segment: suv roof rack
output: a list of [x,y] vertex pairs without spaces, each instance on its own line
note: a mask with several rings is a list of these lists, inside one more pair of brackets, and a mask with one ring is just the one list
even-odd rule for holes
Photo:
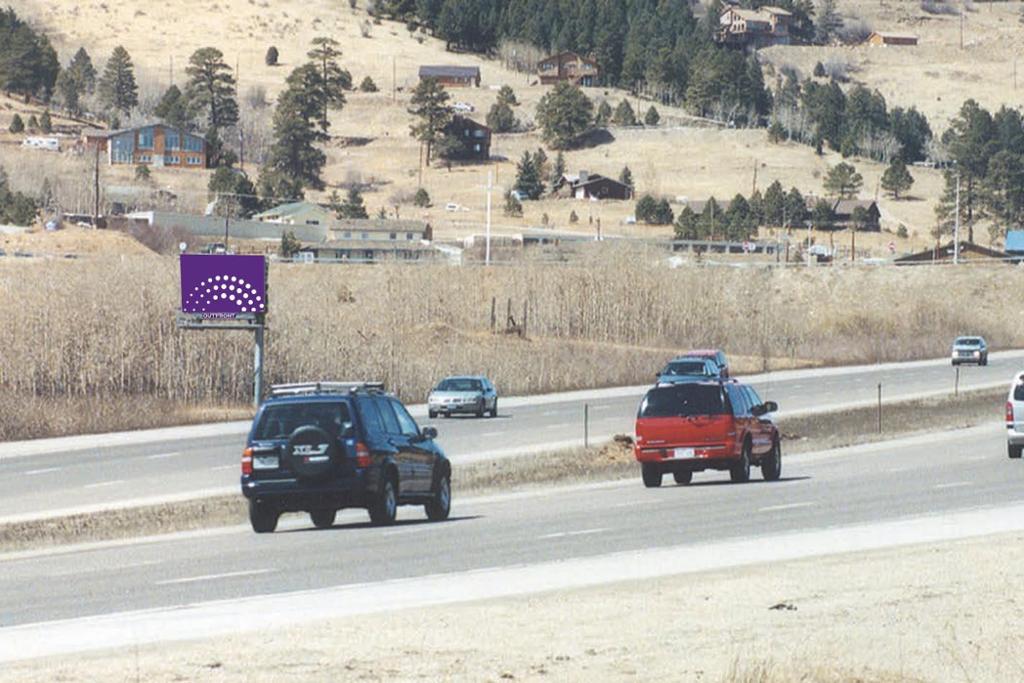
[[363,390],[383,392],[385,386],[383,382],[377,381],[320,381],[300,383],[278,384],[270,386],[270,396],[289,396],[309,394],[327,394],[352,393]]

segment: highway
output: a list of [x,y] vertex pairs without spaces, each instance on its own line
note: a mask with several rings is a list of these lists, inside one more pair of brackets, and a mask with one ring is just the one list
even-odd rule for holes
[[[0,523],[97,509],[226,492],[237,490],[240,452],[244,446],[245,423],[157,431],[159,439],[130,435],[104,443],[104,436],[6,444],[0,444]],[[439,429],[439,441],[455,464],[583,443],[585,405],[589,407],[589,438],[598,441],[619,433],[632,433],[635,411],[644,387],[622,388],[500,400],[498,418],[460,417],[430,421]],[[898,364],[774,372],[749,378],[764,399],[779,402],[781,416],[870,404],[877,400],[878,383],[882,384],[883,402],[952,392],[955,376],[947,358]],[[963,366],[960,370],[960,388],[965,389],[1008,385],[1014,373],[1024,367],[1024,351],[993,352],[988,367]],[[412,413],[425,423],[425,407],[415,406]],[[994,405],[994,415],[1002,408]]]
[[[447,586],[485,571],[625,553],[626,558],[660,549],[699,547],[702,543],[763,538],[789,532],[819,531],[840,539],[844,528],[923,516],[995,510],[1024,503],[1024,462],[1007,459],[1002,425],[996,422],[969,429],[785,458],[782,481],[730,484],[726,473],[697,474],[693,485],[645,489],[637,479],[468,499],[456,497],[450,522],[426,523],[421,508],[401,508],[396,527],[370,528],[362,511],[344,511],[332,530],[315,531],[303,516],[289,516],[275,535],[255,535],[245,526],[151,538],[0,556],[0,660],[19,656],[15,645],[30,637],[45,640],[49,622],[125,612],[211,604],[210,608],[230,612],[233,600],[253,597],[295,594],[294,600],[325,601],[317,591],[349,586],[366,602],[397,580],[428,577]],[[165,612],[143,612],[152,621]],[[1024,524],[1017,514],[1006,523]],[[259,628],[259,620],[238,627]]]

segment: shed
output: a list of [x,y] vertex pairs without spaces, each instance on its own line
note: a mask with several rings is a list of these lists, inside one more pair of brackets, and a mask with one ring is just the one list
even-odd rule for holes
[[481,73],[479,67],[473,66],[433,65],[426,65],[419,68],[419,77],[421,81],[429,78],[434,79],[444,85],[457,87],[480,86],[481,82]]
[[898,46],[916,46],[918,42],[918,37],[913,35],[905,34],[899,34],[875,31],[871,33],[865,41],[868,44],[874,46],[887,46],[891,45]]

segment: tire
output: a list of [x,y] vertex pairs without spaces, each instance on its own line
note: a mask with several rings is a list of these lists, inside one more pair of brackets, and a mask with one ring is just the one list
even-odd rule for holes
[[732,482],[737,483],[744,483],[749,481],[750,476],[750,452],[751,448],[748,440],[744,444],[741,450],[740,461],[730,469],[730,477]]
[[334,471],[341,455],[337,440],[321,428],[314,426],[303,426],[292,432],[285,447],[285,455],[293,472],[302,480],[315,480],[327,477]]
[[441,521],[445,520],[449,517],[451,504],[451,499],[450,476],[446,474],[441,477],[433,498],[424,506],[427,517],[430,521]]
[[370,505],[368,511],[372,524],[376,526],[387,526],[394,523],[397,512],[397,495],[394,481],[392,476],[388,476],[384,481],[379,492],[375,496]]
[[492,418],[496,418],[498,415],[498,406],[497,399],[495,399],[492,409],[490,411],[489,416]]
[[781,447],[778,441],[774,439],[772,449],[762,462],[761,467],[762,478],[766,481],[777,481],[781,475]]
[[1022,450],[1024,450],[1024,446],[1008,444],[1008,457],[1012,459],[1020,459],[1022,456]]
[[662,483],[663,474],[655,464],[651,463],[641,463],[641,467],[642,479],[645,487],[650,488],[660,487]]
[[681,470],[673,472],[673,477],[676,483],[680,485],[687,485],[691,483],[693,475],[692,470]]
[[332,509],[320,509],[310,511],[310,518],[315,527],[319,529],[324,529],[331,528],[335,521],[337,511]]
[[988,364],[988,358],[987,353],[982,359],[980,364],[983,366],[987,366]]
[[437,411],[434,411],[430,410],[432,411],[428,411],[428,417],[431,419],[436,419],[438,414]]
[[259,503],[251,498],[249,501],[249,518],[253,531],[257,533],[271,533],[275,531],[279,518],[280,514],[274,506],[266,503]]
[[481,398],[478,406],[476,412],[476,418],[480,418],[484,417],[485,413],[485,409],[486,403],[485,399]]

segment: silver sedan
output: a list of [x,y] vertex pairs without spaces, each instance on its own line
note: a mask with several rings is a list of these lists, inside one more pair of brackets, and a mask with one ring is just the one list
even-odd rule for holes
[[498,395],[494,386],[485,376],[454,376],[443,379],[429,394],[427,400],[429,417],[434,418],[439,415],[450,416],[458,413],[473,414],[480,418],[486,415],[496,418]]

